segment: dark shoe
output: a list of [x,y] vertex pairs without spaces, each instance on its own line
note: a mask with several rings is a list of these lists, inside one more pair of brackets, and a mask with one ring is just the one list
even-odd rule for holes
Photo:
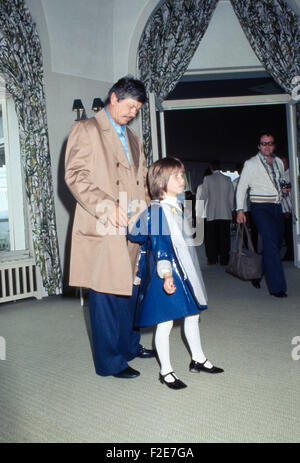
[[113,375],[114,377],[121,378],[129,379],[138,377],[139,375],[140,377],[140,372],[136,370],[135,370],[129,366],[123,370],[122,371],[118,373]]
[[255,288],[259,289],[261,288],[260,284],[260,280],[258,279],[253,279],[252,281],[251,279],[251,283]]
[[200,371],[202,371],[214,374],[223,372],[225,371],[221,368],[213,366],[210,368],[204,366],[207,361],[206,359],[205,362],[201,363],[200,363],[196,361],[192,360],[189,367],[189,371],[193,373],[200,373]]
[[207,265],[216,265],[216,262],[208,261],[207,260]]
[[281,291],[276,293],[272,293],[270,294],[276,297],[282,298],[283,297],[287,297],[287,294],[283,291]]
[[[170,372],[165,375],[163,375],[159,374],[159,380],[162,384],[166,384],[169,388],[177,390],[182,389],[187,387],[187,385],[182,382],[182,381],[175,377],[173,370],[172,372]],[[164,378],[169,375],[173,376],[173,377],[175,381],[173,382],[166,382]]]
[[140,346],[138,353],[136,357],[145,358],[151,358],[155,357],[155,352],[152,350],[144,348],[146,347]]

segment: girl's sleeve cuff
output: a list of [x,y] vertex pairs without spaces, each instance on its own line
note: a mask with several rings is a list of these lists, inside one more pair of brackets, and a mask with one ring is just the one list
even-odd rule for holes
[[172,274],[172,269],[171,262],[167,260],[159,260],[157,264],[157,273],[159,277],[163,279],[165,273],[170,273],[171,276]]

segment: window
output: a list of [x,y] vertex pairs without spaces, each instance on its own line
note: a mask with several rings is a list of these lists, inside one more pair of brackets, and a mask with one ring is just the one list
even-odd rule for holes
[[9,252],[10,256],[24,253],[28,247],[28,242],[26,230],[27,216],[25,211],[24,196],[24,188],[21,163],[18,123],[14,102],[12,98],[4,92],[2,86],[0,93],[0,261],[7,260]]

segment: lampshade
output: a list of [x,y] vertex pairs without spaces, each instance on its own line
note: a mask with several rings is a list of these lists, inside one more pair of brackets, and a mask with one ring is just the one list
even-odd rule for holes
[[73,102],[73,107],[72,109],[73,111],[78,110],[83,110],[84,108],[81,100],[79,99],[75,99]]
[[104,104],[100,98],[95,98],[93,101],[92,110],[97,111],[98,111],[105,106],[104,105]]

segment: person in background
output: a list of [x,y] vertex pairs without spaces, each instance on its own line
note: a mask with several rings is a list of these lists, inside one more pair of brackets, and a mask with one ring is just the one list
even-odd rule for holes
[[196,202],[195,207],[195,212],[196,220],[201,220],[205,219],[206,221],[206,214],[205,205],[204,207],[202,203],[201,205],[201,197],[204,177],[208,175],[212,175],[212,171],[208,166],[203,175],[202,183],[197,186],[195,198]]
[[221,173],[219,161],[213,161],[210,165],[212,175],[204,177],[200,199],[204,201],[204,205],[206,213],[205,230],[205,247],[208,265],[212,265],[217,263],[219,259],[221,265],[227,265],[229,260],[230,244],[230,227],[232,219],[232,213],[234,205],[234,189],[230,178]]
[[246,223],[246,216],[243,210],[245,198],[249,188],[250,200],[250,209],[254,223],[263,242],[263,261],[266,278],[270,294],[276,297],[286,297],[287,287],[283,268],[280,256],[280,251],[284,230],[284,222],[281,204],[282,194],[289,191],[286,189],[282,189],[280,183],[283,177],[284,168],[281,159],[275,156],[274,152],[275,148],[275,139],[273,134],[269,131],[265,131],[260,134],[258,142],[258,153],[244,163],[237,189],[236,197],[237,209],[237,223]]

